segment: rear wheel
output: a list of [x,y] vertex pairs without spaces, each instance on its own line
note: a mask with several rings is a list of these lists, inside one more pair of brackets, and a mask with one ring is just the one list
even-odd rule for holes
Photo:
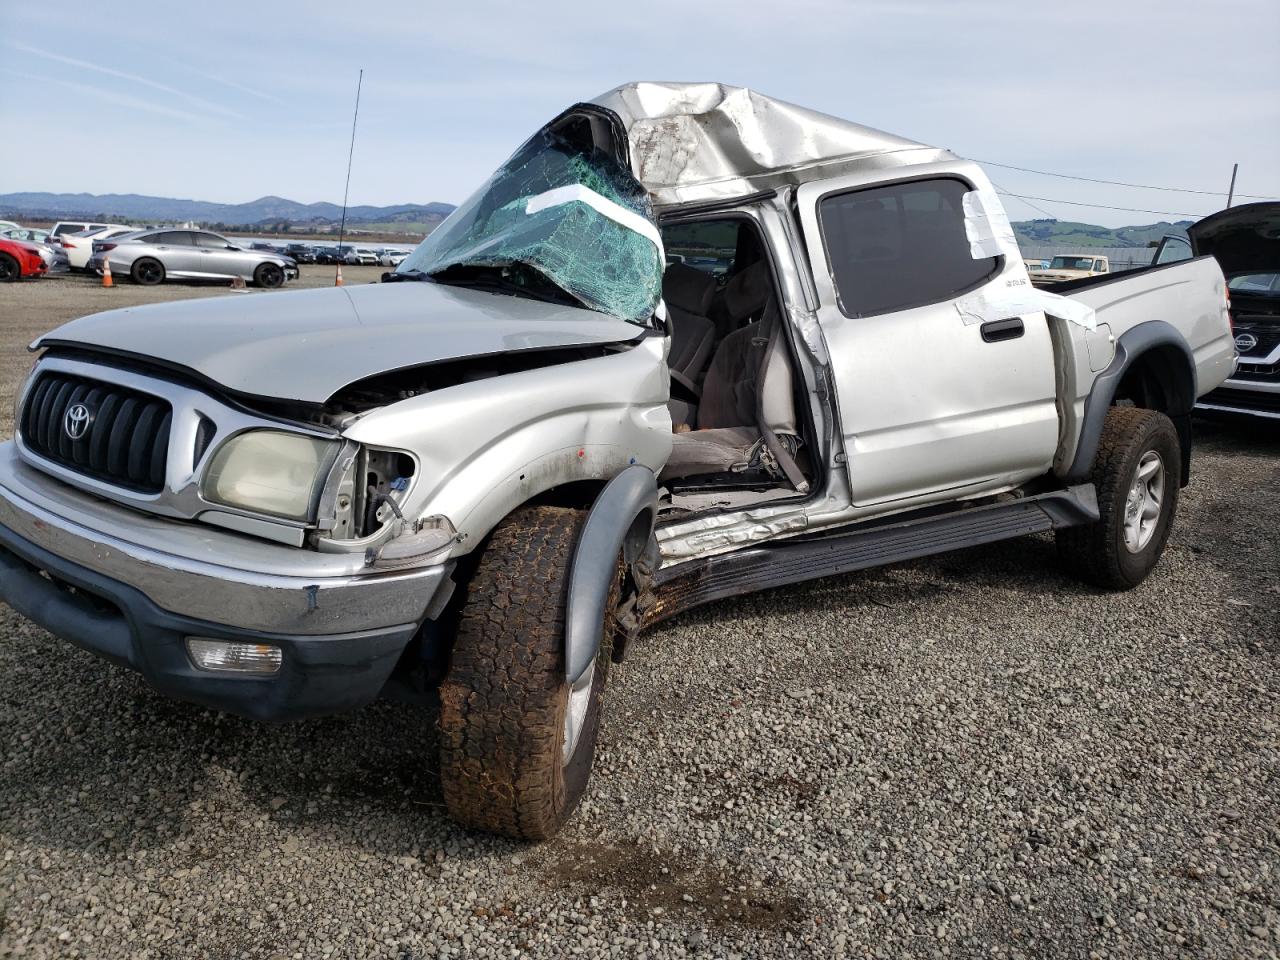
[[143,257],[133,263],[130,273],[134,282],[143,285],[156,285],[163,282],[166,274],[163,265],[156,259],[149,257]]
[[529,507],[515,512],[496,528],[470,582],[460,619],[449,672],[441,687],[441,776],[445,800],[452,817],[464,825],[520,839],[537,840],[553,836],[571,815],[584,794],[590,774],[612,644],[612,617],[607,618],[601,650],[581,681],[571,686],[564,678],[564,626],[570,564],[586,511],[549,507]]
[[285,281],[285,274],[283,268],[273,263],[263,263],[255,270],[254,281],[258,286],[266,288],[279,288]]
[[17,260],[8,254],[0,253],[0,282],[13,282],[21,279],[21,270]]
[[1127,590],[1141,583],[1156,565],[1166,544],[1175,514],[1181,479],[1181,450],[1176,428],[1166,415],[1156,411],[1131,407],[1113,407],[1107,413],[1092,476],[1097,494],[1100,518],[1096,524],[1059,530],[1056,536],[1059,554],[1068,570],[1083,580],[1107,589]]

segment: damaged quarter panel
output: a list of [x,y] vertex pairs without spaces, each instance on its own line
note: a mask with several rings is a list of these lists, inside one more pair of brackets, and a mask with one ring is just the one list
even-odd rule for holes
[[368,414],[344,432],[348,438],[371,447],[413,451],[418,463],[415,482],[401,506],[406,517],[445,516],[459,532],[454,555],[468,552],[511,510],[541,493],[570,482],[606,480],[630,465],[642,464],[657,472],[668,458],[672,444],[663,338],[646,336],[635,347],[599,357],[456,385],[397,402]]

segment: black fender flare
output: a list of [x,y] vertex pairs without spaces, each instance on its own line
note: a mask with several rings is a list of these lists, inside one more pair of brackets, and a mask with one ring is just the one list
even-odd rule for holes
[[1105,418],[1124,375],[1137,359],[1153,348],[1171,346],[1185,358],[1190,379],[1190,394],[1179,407],[1168,412],[1178,430],[1181,447],[1184,485],[1188,477],[1191,453],[1190,416],[1197,395],[1196,368],[1191,349],[1180,332],[1165,320],[1152,320],[1137,324],[1116,339],[1114,360],[1095,379],[1086,399],[1079,440],[1071,465],[1064,478],[1070,483],[1081,483],[1089,478],[1096,457]]
[[658,507],[658,490],[656,476],[647,466],[637,464],[627,467],[606,484],[591,507],[576,546],[570,568],[565,620],[565,679],[572,685],[584,674],[597,654],[602,637],[608,597],[616,571],[616,559],[621,552],[625,563],[631,566],[647,556],[651,564],[656,565],[656,547],[653,536]]

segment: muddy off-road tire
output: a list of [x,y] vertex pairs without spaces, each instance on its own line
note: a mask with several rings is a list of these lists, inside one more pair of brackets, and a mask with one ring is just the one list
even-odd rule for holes
[[[525,840],[542,840],[555,834],[574,811],[586,789],[593,757],[613,634],[611,617],[591,675],[574,696],[564,677],[564,625],[570,563],[587,512],[560,507],[530,507],[517,510],[495,529],[470,581],[460,617],[449,671],[440,689],[441,775],[444,797],[451,817],[466,826]],[[580,731],[573,742],[570,730]]]
[[1140,584],[1154,568],[1165,547],[1176,511],[1182,464],[1179,438],[1173,423],[1161,412],[1133,407],[1111,407],[1107,413],[1092,474],[1101,518],[1096,524],[1061,529],[1055,533],[1059,555],[1068,572],[1087,582],[1109,590],[1128,590]]

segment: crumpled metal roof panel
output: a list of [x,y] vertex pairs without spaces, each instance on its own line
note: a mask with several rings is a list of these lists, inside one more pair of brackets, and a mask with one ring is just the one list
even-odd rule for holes
[[616,88],[591,101],[618,114],[627,130],[632,170],[660,206],[731,197],[816,178],[821,167],[823,177],[851,170],[859,164],[887,166],[931,161],[949,156],[945,151],[763,95],[747,88],[714,83],[633,82]]

